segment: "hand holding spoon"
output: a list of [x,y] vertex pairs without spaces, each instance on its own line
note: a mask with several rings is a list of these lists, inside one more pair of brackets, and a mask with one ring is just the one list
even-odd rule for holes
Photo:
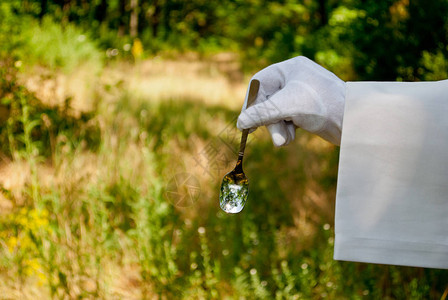
[[[247,199],[249,190],[248,187],[248,180],[242,168],[242,163],[247,139],[250,129],[244,129],[242,133],[238,158],[235,168],[230,172],[224,176],[222,183],[219,197],[221,209],[228,213],[238,213],[243,209]],[[259,89],[260,81],[253,79],[251,83],[248,94],[247,103],[248,108],[256,98]]]

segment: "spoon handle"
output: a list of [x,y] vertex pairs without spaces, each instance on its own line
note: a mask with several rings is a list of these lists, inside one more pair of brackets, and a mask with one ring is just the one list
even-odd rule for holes
[[[256,99],[260,85],[260,84],[259,80],[255,79],[253,79],[250,84],[249,90],[246,96],[247,97],[246,108],[250,107]],[[239,151],[238,156],[238,161],[241,161],[244,155],[245,148],[249,131],[251,129],[243,129],[242,134]]]
[[242,158],[244,155],[245,148],[246,146],[247,138],[249,133],[249,129],[244,129],[242,132],[241,140],[240,145],[238,156],[239,156],[238,159]]

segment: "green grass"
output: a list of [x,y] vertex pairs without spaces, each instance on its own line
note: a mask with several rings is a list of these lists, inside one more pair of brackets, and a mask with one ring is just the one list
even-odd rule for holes
[[59,69],[65,72],[71,72],[81,65],[88,66],[92,73],[99,72],[104,62],[105,55],[99,51],[97,46],[92,40],[89,35],[70,23],[63,25],[59,24],[50,17],[46,17],[40,22],[30,16],[19,16],[15,15],[13,7],[7,3],[0,3],[0,17],[2,20],[2,26],[0,29],[0,43],[3,47],[0,51],[0,56],[2,60],[6,57],[15,60],[21,68],[28,68],[32,66],[45,66],[46,68]]
[[[246,150],[244,168],[249,180],[249,198],[243,213],[228,216],[219,209],[218,196],[222,176],[233,168],[240,134],[234,126],[239,110],[232,108],[229,91],[221,91],[212,104],[201,98],[177,96],[154,99],[127,88],[133,72],[144,65],[127,66],[121,79],[99,82],[88,102],[93,103],[91,111],[75,113],[69,98],[62,106],[52,106],[29,91],[18,78],[20,70],[15,63],[21,56],[16,57],[1,54],[0,83],[1,108],[9,113],[1,116],[0,143],[0,284],[0,297],[16,299],[65,299],[69,298],[116,299],[440,299],[445,297],[448,271],[333,261],[333,219],[338,157],[339,149],[301,131],[295,142],[285,148],[274,148],[266,131],[260,129],[251,134]],[[30,56],[55,74],[66,67],[77,69],[85,57],[96,61],[98,51],[92,45],[77,49],[79,32],[73,28],[61,29],[49,21],[34,31],[42,36],[43,45]],[[168,193],[177,174],[189,173],[201,187],[191,201],[176,205]],[[116,74],[120,64],[106,67],[99,63],[99,73]],[[168,92],[171,87],[169,77],[163,77]],[[215,80],[216,85],[215,90],[223,89],[222,81]],[[74,52],[61,53],[69,44]],[[46,54],[48,44],[57,46]],[[148,81],[159,75],[151,72]],[[47,36],[45,28],[54,34]],[[161,59],[158,64],[169,64]],[[211,71],[204,76],[211,77]]]
[[[29,298],[40,296],[58,299],[83,297],[108,299],[118,295],[123,298],[202,299],[359,299],[405,299],[440,298],[444,290],[448,273],[440,270],[373,265],[332,261],[333,236],[332,219],[338,149],[328,146],[316,138],[304,134],[290,147],[274,150],[266,133],[258,132],[248,146],[245,168],[250,181],[250,194],[246,208],[240,215],[227,215],[220,211],[218,203],[220,177],[225,170],[217,171],[210,176],[190,160],[210,142],[216,142],[220,151],[234,158],[231,147],[236,148],[237,141],[223,137],[222,130],[230,123],[232,132],[236,133],[233,120],[237,112],[217,106],[208,106],[197,102],[179,99],[155,104],[149,99],[132,100],[125,96],[115,103],[115,109],[105,109],[111,103],[101,103],[91,117],[97,123],[99,133],[92,138],[98,147],[87,147],[92,141],[77,133],[85,124],[82,118],[63,124],[52,122],[51,130],[57,143],[47,151],[50,141],[42,138],[46,134],[41,119],[43,112],[30,105],[25,94],[20,103],[15,131],[10,131],[11,158],[30,164],[30,180],[18,198],[15,192],[2,187],[2,195],[15,205],[3,214],[0,223],[1,249],[0,272],[2,289],[8,295]],[[172,174],[179,171],[190,172],[201,181],[201,195],[194,204],[186,208],[176,207],[166,197],[165,190]],[[55,170],[51,183],[41,181],[39,170],[45,163]],[[59,109],[54,114],[64,114]]]

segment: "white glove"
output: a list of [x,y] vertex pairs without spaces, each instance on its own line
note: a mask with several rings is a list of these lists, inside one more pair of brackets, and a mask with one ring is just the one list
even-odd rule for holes
[[260,86],[257,97],[253,104],[247,110],[247,96],[236,126],[241,130],[249,128],[254,128],[264,125],[269,129],[274,145],[279,146],[285,145],[295,139],[295,129],[299,127],[317,135],[334,144],[340,145],[345,98],[345,82],[332,73],[305,57],[300,56],[267,67],[256,74],[252,78],[260,81]]

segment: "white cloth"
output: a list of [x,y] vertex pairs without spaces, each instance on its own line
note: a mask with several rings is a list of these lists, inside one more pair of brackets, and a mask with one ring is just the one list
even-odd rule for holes
[[431,82],[406,83],[398,82],[348,82],[342,132],[336,204],[334,259],[341,260],[437,268],[448,268],[448,81]]

